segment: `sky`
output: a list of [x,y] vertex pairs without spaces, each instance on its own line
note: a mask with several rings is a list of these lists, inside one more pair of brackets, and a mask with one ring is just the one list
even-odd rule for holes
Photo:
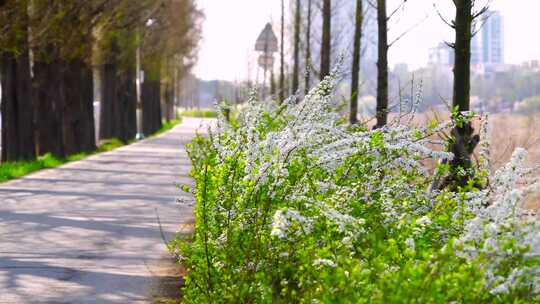
[[[195,68],[195,74],[200,78],[206,80],[216,79],[234,81],[247,79],[249,69],[253,80],[257,77],[252,66],[256,55],[253,49],[256,38],[267,22],[278,24],[280,16],[280,0],[198,0],[198,4],[204,11],[206,16],[203,26],[203,40],[201,44],[198,63]],[[389,41],[401,34],[404,29],[415,27],[391,48],[389,54],[389,63],[391,68],[397,63],[406,63],[412,69],[426,65],[429,49],[444,41],[453,41],[453,31],[441,21],[433,5],[436,3],[438,9],[447,20],[451,20],[455,13],[450,0],[410,0],[402,11],[398,12],[390,23]],[[493,0],[491,7],[501,12],[505,20],[505,63],[515,64],[534,59],[540,59],[540,40],[536,31],[540,29],[540,19],[538,15],[540,8],[540,0]],[[393,8],[392,3],[398,0],[389,0],[389,11]],[[274,28],[277,34],[279,28]]]

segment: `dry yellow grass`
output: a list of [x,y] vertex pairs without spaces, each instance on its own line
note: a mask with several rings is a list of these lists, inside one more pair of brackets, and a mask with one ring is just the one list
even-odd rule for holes
[[[508,161],[514,149],[520,147],[527,149],[529,153],[528,162],[532,165],[540,164],[540,117],[531,114],[527,116],[507,114],[494,115],[491,124],[492,128],[491,133],[492,157],[491,158],[493,167],[497,168]],[[540,195],[536,194],[527,198],[526,204],[527,208],[540,209]]]
[[[514,150],[519,147],[525,148],[529,152],[528,161],[531,166],[540,164],[540,116],[532,114],[530,115],[522,115],[505,113],[489,115],[489,133],[491,139],[490,160],[493,173],[503,165],[508,162]],[[431,112],[426,113],[417,114],[411,122],[417,126],[425,125],[432,120],[444,121],[449,119],[449,113]],[[540,209],[540,195],[535,195],[527,198],[526,206],[529,208]],[[474,128],[477,133],[480,128],[481,120],[477,118],[474,122]],[[397,116],[391,114],[389,118],[390,121]],[[374,120],[370,120],[368,124],[374,124]]]

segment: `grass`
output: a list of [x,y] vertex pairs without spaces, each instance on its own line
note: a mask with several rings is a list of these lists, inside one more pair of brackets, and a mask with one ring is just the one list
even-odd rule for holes
[[64,158],[60,158],[48,153],[38,157],[36,160],[26,161],[8,162],[0,164],[0,182],[3,182],[18,178],[39,170],[57,167],[69,162],[81,160],[89,156],[94,154],[113,150],[124,145],[122,142],[116,139],[112,139],[104,143],[97,148],[96,151],[92,151],[82,152],[68,156]]
[[177,125],[182,122],[181,116],[179,119],[168,121],[163,123],[161,128],[152,135],[150,136],[155,136],[161,134],[170,130]]
[[184,117],[189,117],[208,118],[213,118],[217,117],[217,112],[213,110],[209,110],[198,109],[194,110],[189,110],[180,112],[180,115]]
[[[78,161],[95,154],[110,151],[125,145],[124,143],[117,139],[112,139],[105,141],[99,145],[95,151],[85,151],[62,158],[57,157],[51,154],[46,154],[38,157],[37,159],[29,161],[25,161],[7,162],[0,164],[0,183],[18,178],[40,170],[57,167],[69,162]],[[171,129],[175,126],[180,123],[179,119],[163,123],[163,127],[151,136],[155,136],[163,133]]]

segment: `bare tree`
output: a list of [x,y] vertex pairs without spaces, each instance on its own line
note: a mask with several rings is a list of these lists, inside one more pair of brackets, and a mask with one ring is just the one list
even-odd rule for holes
[[377,83],[377,89],[376,116],[377,120],[376,127],[380,128],[387,124],[388,110],[388,37],[387,39],[388,29],[387,25],[388,19],[386,12],[386,0],[377,0],[377,10],[378,32],[378,57],[377,66],[378,70]]
[[[471,41],[474,34],[473,29],[473,22],[487,11],[489,2],[477,12],[473,11],[475,0],[453,0],[456,9],[456,13],[454,21],[451,25],[455,31],[455,43],[451,45],[454,49],[455,56],[453,96],[452,103],[453,109],[458,111],[457,116],[456,126],[452,131],[452,136],[450,150],[454,155],[451,165],[456,170],[452,180],[460,185],[465,185],[471,176],[471,155],[479,140],[479,135],[473,135],[474,131],[470,122],[465,120],[461,121],[463,117],[463,111],[470,111],[470,72],[471,50]],[[468,172],[464,175],[457,172]],[[466,170],[458,170],[459,167]]]
[[331,61],[331,23],[332,11],[331,0],[323,0],[323,9],[322,7],[323,21],[321,51],[320,79],[322,80],[325,76],[329,75],[330,71]]
[[392,46],[410,31],[414,28],[414,26],[406,30],[399,35],[392,41],[388,43],[388,22],[405,4],[408,0],[399,0],[401,1],[397,7],[389,14],[387,14],[387,0],[378,0],[376,5],[372,2],[367,2],[377,10],[378,36],[378,55],[377,68],[378,72],[377,81],[377,99],[376,114],[377,122],[375,127],[380,128],[387,124],[388,118],[388,105],[389,101],[388,92],[388,52],[390,47]]
[[283,102],[284,98],[285,98],[284,93],[285,95],[285,77],[284,73],[285,73],[284,44],[285,21],[285,7],[284,0],[281,0],[281,21],[280,44],[280,65],[279,88],[279,102]]
[[352,71],[350,111],[350,115],[349,120],[351,124],[355,124],[359,121],[357,119],[358,111],[359,80],[360,65],[361,45],[362,33],[363,13],[363,9],[362,0],[357,0],[355,18],[355,29],[353,47]]
[[306,38],[306,46],[305,63],[306,67],[305,76],[304,83],[305,81],[305,87],[304,91],[306,95],[307,94],[310,88],[310,80],[311,50],[311,32],[312,4],[312,0],[308,0],[307,11],[307,18],[306,35],[305,40]]
[[300,35],[301,13],[301,0],[296,0],[295,14],[294,29],[294,51],[293,49],[294,56],[293,60],[294,60],[293,66],[292,93],[296,95],[299,85],[299,65],[300,43]]
[[472,38],[476,33],[474,30],[476,20],[487,12],[489,8],[490,0],[478,11],[474,10],[475,4],[475,0],[453,0],[456,10],[455,19],[451,22],[446,21],[439,11],[437,11],[442,20],[449,26],[454,29],[455,35],[455,43],[446,43],[454,49],[455,58],[454,65],[454,75],[453,96],[452,105],[454,113],[453,118],[455,122],[455,126],[451,133],[449,141],[449,151],[453,153],[455,157],[450,161],[451,169],[450,174],[444,178],[438,178],[434,180],[431,189],[439,189],[449,186],[465,186],[473,176],[471,156],[480,139],[478,135],[473,135],[474,131],[470,122],[463,113],[470,110],[470,73],[471,51],[471,42]]

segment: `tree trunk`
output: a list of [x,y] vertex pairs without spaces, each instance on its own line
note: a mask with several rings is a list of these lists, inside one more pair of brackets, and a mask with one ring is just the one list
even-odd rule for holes
[[100,113],[99,139],[110,139],[115,137],[114,129],[114,125],[117,114],[116,104],[115,100],[117,80],[116,77],[117,71],[115,63],[105,63],[100,71],[102,75],[100,78],[102,79],[101,88]]
[[312,0],[308,0],[307,24],[306,33],[306,55],[305,60],[306,70],[305,77],[304,81],[305,83],[304,94],[308,94],[309,91],[311,86],[310,81],[310,76],[311,54],[311,26],[312,4]]
[[300,40],[300,34],[301,12],[301,0],[296,0],[295,16],[294,35],[294,63],[293,70],[292,89],[292,93],[295,94],[297,93],[299,85],[299,62]]
[[376,113],[377,123],[375,128],[381,128],[387,124],[388,116],[388,52],[387,27],[386,0],[378,0],[377,3],[378,36],[378,58],[377,67],[378,71]]
[[2,93],[1,100],[1,129],[1,137],[1,151],[2,153],[1,158],[2,162],[18,160],[19,156],[18,123],[18,113],[19,108],[17,92],[17,63],[15,58],[7,54],[3,54],[0,64],[1,82]]
[[116,62],[111,62],[104,65],[102,71],[102,97],[100,109],[100,139],[107,139],[116,138],[126,143],[135,138],[137,131],[136,108],[136,95],[135,72],[133,67],[127,67],[123,69],[118,69]]
[[[0,52],[0,78],[2,90],[0,112],[1,110],[1,161],[30,160],[36,158],[35,129],[33,113],[34,104],[32,96],[28,38],[28,17],[26,13],[26,6],[23,4],[21,8],[23,11],[19,13],[16,20],[18,31],[13,41],[14,43],[13,47],[20,53],[17,55],[10,51]],[[5,1],[1,1],[0,6],[5,5]]]
[[455,56],[454,75],[453,98],[453,107],[459,107],[459,111],[469,111],[470,87],[470,63],[471,41],[471,25],[472,21],[471,12],[472,14],[471,0],[456,0],[455,37]]
[[79,153],[83,151],[92,151],[96,149],[94,120],[93,111],[93,90],[92,72],[88,65],[80,60],[73,60],[65,65],[64,80],[66,99],[63,111],[63,122],[64,148],[66,154],[69,155]]
[[80,78],[81,76],[81,106],[82,110],[80,123],[82,131],[79,132],[81,138],[81,151],[92,151],[96,149],[96,126],[94,112],[94,92],[93,71],[91,66],[85,64],[82,68]]
[[357,117],[358,113],[359,82],[361,46],[362,33],[363,13],[362,0],[357,0],[355,23],[354,45],[353,50],[352,73],[351,94],[350,115],[349,119],[351,124],[356,124],[358,121]]
[[321,51],[321,55],[320,78],[321,80],[325,77],[330,74],[331,58],[331,0],[323,0],[323,7],[322,11],[323,17],[322,40]]
[[284,40],[285,16],[284,18],[285,13],[285,9],[284,0],[281,0],[281,22],[280,45],[280,65],[279,88],[279,101],[280,103],[284,101],[285,97],[285,79],[284,71],[285,67],[284,56]]
[[34,98],[36,103],[35,112],[36,118],[38,155],[50,153],[58,157],[65,157],[66,155],[64,148],[63,119],[63,113],[66,101],[63,79],[64,65],[58,60],[58,56],[55,56],[56,52],[52,47],[49,53],[54,59],[48,62],[38,61],[34,62],[34,76],[33,80]]
[[31,93],[31,87],[30,66],[27,48],[23,46],[23,52],[17,57],[10,54],[3,54],[0,66],[2,93],[1,113],[2,121],[2,135],[1,147],[2,153],[1,157],[2,161],[30,160],[36,158],[35,147],[34,125],[33,112],[33,103]]
[[141,97],[142,119],[142,131],[145,136],[151,135],[161,128],[160,94],[160,84],[158,80],[145,79],[141,87]]
[[164,92],[165,110],[163,111],[164,113],[164,119],[167,121],[172,121],[174,118],[174,90],[171,84],[167,84],[165,87]]
[[152,112],[152,108],[154,103],[153,98],[154,98],[153,93],[152,84],[149,80],[145,79],[141,86],[141,130],[144,135],[147,136],[154,133],[154,129],[152,119],[153,119]]
[[120,126],[120,130],[118,137],[120,140],[126,143],[135,138],[137,133],[137,115],[136,113],[137,107],[136,76],[135,67],[131,66],[124,69],[118,77],[119,79],[119,87],[118,85],[116,94],[119,105],[120,112],[119,114],[121,122]]
[[[461,112],[470,110],[470,65],[471,49],[472,27],[472,0],[455,0],[456,11],[455,24],[455,54],[454,75],[453,98],[453,108],[457,108]],[[456,172],[459,166],[467,171],[472,166],[470,157],[478,141],[478,137],[473,137],[473,129],[469,121],[457,126],[452,132],[452,139],[450,149],[454,154],[454,158],[451,163]],[[461,185],[465,185],[470,176],[471,175],[454,176],[454,181]]]

